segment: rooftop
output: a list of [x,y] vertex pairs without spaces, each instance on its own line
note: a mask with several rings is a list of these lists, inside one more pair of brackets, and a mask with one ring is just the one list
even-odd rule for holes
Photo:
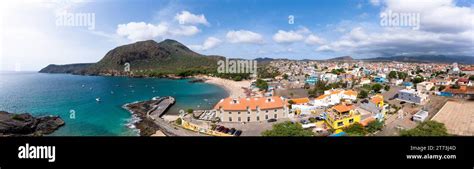
[[232,98],[230,97],[223,99],[217,103],[214,107],[214,109],[218,109],[222,108],[223,110],[232,111],[247,111],[248,109],[253,110],[257,110],[258,107],[262,110],[269,109],[274,109],[283,108],[286,104],[284,100],[280,97],[274,96],[271,97],[264,97],[242,98]]

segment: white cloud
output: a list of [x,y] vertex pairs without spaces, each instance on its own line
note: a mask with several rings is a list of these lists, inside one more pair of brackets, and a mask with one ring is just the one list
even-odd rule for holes
[[305,43],[311,45],[320,45],[325,43],[325,40],[324,39],[317,36],[318,35],[311,34],[306,38]]
[[233,31],[229,31],[226,35],[227,40],[232,43],[248,43],[259,44],[263,43],[263,36],[257,33],[250,31],[244,30],[240,30],[236,31],[232,30]]
[[419,13],[420,15],[420,22],[421,30],[433,32],[446,33],[457,33],[473,29],[474,12],[474,8],[457,6],[456,5],[454,0],[419,0],[415,1],[409,0],[386,0],[385,4],[386,4],[385,10],[381,12],[394,11],[392,12]]
[[170,30],[170,33],[173,35],[190,36],[194,35],[200,32],[200,30],[195,26],[186,26],[180,25],[179,28],[174,29]]
[[372,55],[379,56],[388,56],[406,54],[411,54],[415,55],[431,53],[446,54],[471,55],[474,51],[472,44],[474,41],[474,31],[468,32],[464,32],[461,34],[442,34],[431,32],[397,28],[387,29],[381,32],[366,33],[362,28],[354,28],[352,31],[343,36],[338,40],[318,48],[317,51],[342,51],[351,53]]
[[291,43],[303,40],[304,38],[304,36],[294,31],[288,31],[279,30],[275,35],[274,33],[273,39],[275,42],[280,43]]
[[311,33],[311,32],[308,28],[304,27],[300,27],[298,30],[294,31],[295,30],[286,31],[280,30],[276,33],[274,34],[273,39],[275,42],[280,43],[291,43],[301,41],[305,39],[305,35]]
[[188,11],[183,11],[180,13],[176,14],[175,19],[176,20],[180,23],[178,24],[201,24],[209,26],[209,24],[206,18],[203,14],[198,15],[191,13]]
[[119,36],[123,36],[133,41],[148,40],[153,39],[153,38],[166,35],[168,32],[169,27],[165,24],[161,23],[162,24],[155,25],[143,22],[131,22],[127,24],[122,24],[118,25],[116,32]]
[[380,0],[371,0],[369,1],[372,5],[376,6],[379,6],[380,4]]
[[330,51],[344,52],[350,54],[360,54],[366,56],[376,56],[409,55],[432,54],[459,55],[468,55],[472,56],[474,52],[474,27],[472,24],[474,17],[474,8],[457,6],[454,0],[421,0],[417,1],[403,0],[386,0],[379,2],[381,6],[381,13],[390,11],[400,13],[416,13],[420,14],[420,29],[415,30],[405,27],[380,27],[376,29],[364,26],[353,28],[338,39],[325,45],[319,47],[315,51],[324,52],[332,52]]
[[222,43],[222,40],[219,39],[214,37],[208,37],[204,42],[202,45],[191,45],[190,47],[195,50],[208,50],[216,47]]
[[138,41],[154,39],[158,37],[173,36],[191,36],[196,34],[201,31],[195,26],[191,26],[179,25],[176,27],[172,27],[168,24],[165,23],[153,24],[142,22],[130,22],[130,23],[118,25],[116,32],[118,36],[125,37],[132,41]]
[[319,47],[315,50],[318,52],[333,52],[334,51],[331,47],[327,45],[324,45]]

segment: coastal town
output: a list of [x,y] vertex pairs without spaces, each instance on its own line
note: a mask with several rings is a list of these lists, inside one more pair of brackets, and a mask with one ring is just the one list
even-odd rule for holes
[[387,62],[366,62],[358,60],[313,61],[279,60],[275,59],[265,64],[267,68],[277,69],[278,73],[273,77],[264,78],[257,76],[239,81],[220,78],[209,75],[200,75],[193,77],[208,83],[220,86],[228,92],[229,97],[220,99],[211,109],[202,109],[191,107],[176,114],[165,114],[159,118],[153,117],[154,121],[160,120],[155,134],[147,132],[154,136],[295,136],[420,136],[424,135],[443,136],[451,135],[468,136],[474,135],[474,122],[472,118],[474,103],[470,100],[474,98],[474,67],[470,65],[433,63]]

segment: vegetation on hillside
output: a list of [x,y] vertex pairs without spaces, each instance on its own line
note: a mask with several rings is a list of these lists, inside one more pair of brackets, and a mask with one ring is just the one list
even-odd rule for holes
[[298,123],[287,122],[283,122],[283,123],[274,124],[271,130],[267,130],[263,132],[262,131],[262,136],[313,136],[314,134],[312,131],[303,129],[302,125]]

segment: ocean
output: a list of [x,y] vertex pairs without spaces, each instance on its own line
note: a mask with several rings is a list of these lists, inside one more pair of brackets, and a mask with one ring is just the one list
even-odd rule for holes
[[[221,99],[228,96],[225,90],[217,86],[204,83],[189,83],[190,79],[184,79],[176,80],[160,78],[139,78],[117,77],[93,76],[85,76],[65,74],[48,74],[32,72],[0,72],[0,110],[15,113],[21,113],[25,112],[30,113],[36,116],[51,115],[58,115],[65,120],[66,125],[62,127],[51,135],[60,136],[135,136],[139,134],[130,124],[133,119],[130,113],[126,110],[122,108],[123,104],[139,101],[149,100],[153,97],[160,96],[171,96],[176,98],[176,103],[168,112],[168,114],[177,114],[180,109],[185,110],[189,108],[198,109],[209,109]],[[98,97],[100,101],[96,100]]]

